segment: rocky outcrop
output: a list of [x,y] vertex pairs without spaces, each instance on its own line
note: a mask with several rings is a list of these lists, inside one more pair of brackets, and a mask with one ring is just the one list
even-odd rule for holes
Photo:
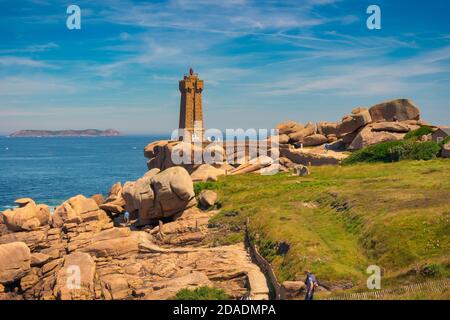
[[131,213],[138,212],[139,223],[143,225],[148,224],[162,218],[171,217],[196,204],[192,180],[188,172],[182,167],[172,167],[161,172],[159,169],[153,169],[148,172],[141,178],[134,182],[127,182],[123,189],[122,194],[125,204],[125,210]]
[[227,175],[226,174],[226,170],[221,168],[217,168],[209,164],[202,164],[191,174],[191,178],[193,182],[217,181],[219,176]]
[[179,212],[196,204],[195,195],[192,181],[187,171],[181,167],[172,167],[154,176],[151,180],[151,185],[155,195],[155,200],[157,203],[161,215],[165,217],[169,217]]
[[378,131],[376,132],[383,131],[401,133],[406,133],[412,130],[414,130],[420,128],[420,126],[410,125],[405,123],[399,122],[377,122],[379,123],[374,123],[371,127],[373,132],[374,131]]
[[358,108],[353,110],[351,115],[345,116],[342,120],[342,122],[338,125],[337,130],[338,136],[342,137],[347,134],[354,132],[360,128],[372,122],[371,116],[368,110],[364,108]]
[[332,135],[337,136],[338,132],[338,123],[334,122],[320,122],[316,124],[317,128],[317,133],[327,136]]
[[[293,121],[288,121],[278,125],[280,144],[281,158],[289,159],[290,163],[283,160],[286,164],[285,168],[293,167],[291,163],[319,165],[326,164],[336,164],[347,156],[341,152],[348,150],[352,151],[361,149],[374,144],[391,141],[403,140],[404,135],[410,131],[418,129],[424,125],[431,125],[420,119],[420,109],[409,99],[397,99],[377,104],[369,109],[362,107],[354,108],[350,115],[344,116],[341,122],[318,122],[315,129],[311,124],[304,126]],[[325,146],[328,150],[333,152],[324,152]]]
[[287,158],[294,163],[303,165],[307,166],[311,165],[315,166],[328,165],[337,165],[349,155],[341,152],[336,152],[331,150],[327,152],[324,148],[320,148],[308,149],[295,148],[290,145],[288,147],[284,147],[280,148],[280,153],[281,157]]
[[3,216],[4,222],[7,228],[12,231],[34,230],[40,227],[48,224],[50,219],[50,210],[48,206],[44,205],[36,205],[32,199],[27,198],[17,199],[16,202],[20,207],[13,210],[7,210],[3,212]]
[[137,254],[141,245],[145,244],[150,241],[148,233],[140,231],[133,232],[126,228],[111,228],[113,229],[104,230],[93,236],[79,247],[77,249],[81,251],[86,252],[98,258],[105,257],[119,257],[131,254]]
[[316,130],[314,125],[313,125],[310,121],[305,127],[289,134],[290,142],[297,143],[303,143],[304,139],[309,136],[315,134]]
[[120,182],[118,182],[112,186],[109,192],[109,194],[106,200],[104,200],[100,205],[99,203],[99,208],[105,211],[114,216],[115,215],[124,213],[125,201],[122,195],[122,186]]
[[279,134],[281,135],[285,135],[289,136],[289,135],[302,130],[304,129],[304,126],[303,125],[293,121],[287,121],[277,125],[276,129],[279,130]]
[[285,144],[289,143],[289,139],[290,139],[288,135],[286,134],[280,134],[278,138],[279,140],[279,144]]
[[[149,159],[148,164],[149,169],[156,168],[163,170],[178,165],[184,167],[191,175],[195,182],[204,181],[215,181],[222,173],[217,170],[225,170],[225,174],[237,174],[285,171],[292,167],[297,160],[302,162],[297,164],[311,163],[312,165],[337,164],[347,155],[342,152],[356,150],[374,144],[401,139],[404,134],[412,130],[416,130],[427,123],[420,119],[420,110],[413,102],[407,99],[397,99],[378,104],[370,108],[360,107],[354,108],[349,115],[344,116],[340,122],[319,122],[315,125],[310,122],[305,125],[294,121],[286,121],[277,125],[278,133],[278,143],[284,155],[277,154],[268,165],[259,158],[263,156],[272,155],[277,146],[268,155],[265,151],[272,147],[268,145],[261,147],[261,141],[242,141],[230,150],[225,150],[216,142],[203,142],[202,146],[178,141],[159,141],[151,143],[145,148],[144,155]],[[190,154],[191,163],[197,155],[197,164],[180,164],[174,163],[172,157],[174,153],[180,155]],[[209,148],[213,149],[217,157],[216,162],[207,162],[200,155]],[[325,146],[328,150],[333,152],[324,152]],[[271,137],[267,142],[271,141],[275,137]],[[203,163],[210,163],[210,167]]]
[[175,166],[181,166],[191,173],[199,166],[197,158],[202,159],[203,152],[202,148],[193,144],[180,141],[157,141],[146,146],[144,150],[144,154],[149,160],[147,166],[149,170],[156,168],[162,171]]
[[[268,299],[268,290],[264,276],[257,266],[253,264],[243,245],[238,245],[210,248],[207,241],[210,230],[208,222],[214,211],[201,212],[196,206],[186,210],[174,221],[148,228],[144,231],[133,231],[127,227],[118,228],[113,226],[112,220],[100,209],[95,201],[81,196],[76,196],[65,202],[58,211],[58,222],[53,226],[47,225],[31,231],[7,232],[0,235],[0,299],[76,300],[81,299],[170,299],[182,288],[195,288],[205,285],[221,288],[232,298],[238,298],[249,294],[255,299]],[[159,181],[161,187],[182,195],[185,189],[163,176]],[[12,293],[2,293],[6,285]],[[101,215],[102,219],[91,219]],[[122,192],[127,192],[125,185]]]
[[94,280],[96,268],[96,264],[90,255],[82,252],[76,252],[66,256],[64,259],[64,265],[58,272],[56,278],[56,284],[54,290],[58,299],[65,300],[92,300],[95,296]]
[[1,244],[0,247],[0,284],[4,285],[18,280],[24,276],[28,273],[31,267],[31,257],[30,250],[26,244],[22,242],[11,242],[13,243]]
[[56,208],[53,215],[52,224],[55,227],[59,228],[66,224],[79,224],[83,222],[90,221],[104,221],[109,220],[105,212],[98,207],[97,203],[93,199],[84,197],[83,195],[78,195],[71,198],[60,206]]
[[105,202],[104,196],[101,194],[96,194],[91,197],[97,204],[97,205],[101,205],[102,204]]
[[368,146],[384,142],[395,141],[402,140],[406,134],[401,133],[382,131],[374,131],[371,125],[365,127],[361,130],[359,132],[348,147],[349,150],[359,150]]
[[302,295],[302,291],[305,291],[306,289],[305,283],[302,281],[286,281],[282,283],[283,288],[286,294],[286,297],[290,299],[294,299],[299,297]]
[[303,139],[303,146],[305,147],[312,146],[316,146],[321,145],[328,142],[328,138],[325,136],[321,134],[315,134],[308,136]]
[[370,114],[374,122],[393,121],[418,120],[420,119],[420,111],[418,107],[411,100],[407,99],[395,99],[397,100],[392,100],[381,103],[374,106],[369,109]]

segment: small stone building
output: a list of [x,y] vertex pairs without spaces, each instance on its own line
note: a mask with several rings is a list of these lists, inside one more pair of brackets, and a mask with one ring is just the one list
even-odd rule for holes
[[439,129],[435,131],[432,135],[432,141],[439,143],[440,143],[445,140],[449,135],[450,137],[450,128],[439,128]]

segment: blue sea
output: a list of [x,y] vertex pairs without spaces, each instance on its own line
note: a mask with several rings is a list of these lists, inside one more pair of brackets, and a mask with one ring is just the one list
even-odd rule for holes
[[154,136],[121,136],[119,137],[53,137],[31,138],[16,138],[0,137],[0,211],[14,206],[14,199],[25,197],[30,197],[39,203],[44,203],[52,207],[57,206],[74,195],[81,194],[88,196],[99,193],[106,195],[113,184],[118,181],[123,182],[135,180],[143,175],[147,171],[146,160],[143,155],[143,149],[150,142],[166,138]]

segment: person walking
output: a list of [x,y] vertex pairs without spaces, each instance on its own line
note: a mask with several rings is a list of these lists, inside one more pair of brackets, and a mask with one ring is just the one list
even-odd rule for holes
[[125,224],[129,224],[130,220],[130,215],[128,211],[127,210],[124,214],[124,220]]
[[306,293],[305,300],[313,300],[314,298],[314,294],[315,290],[319,285],[319,284],[314,274],[312,273],[308,270],[306,270],[305,273],[306,276],[305,283],[307,291]]

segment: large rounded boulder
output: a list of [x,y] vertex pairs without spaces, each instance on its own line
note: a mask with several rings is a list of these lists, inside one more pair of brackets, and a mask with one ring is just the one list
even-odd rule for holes
[[364,108],[356,108],[352,111],[352,115],[348,115],[343,118],[341,123],[337,127],[337,132],[339,136],[343,136],[354,132],[372,122],[371,116],[368,110]]
[[3,216],[4,222],[8,229],[12,231],[27,231],[34,230],[40,227],[48,224],[50,219],[50,210],[48,206],[42,204],[38,205],[30,198],[24,198],[16,200],[16,204],[20,207],[13,210],[7,210],[3,212]]
[[195,205],[196,203],[192,180],[187,170],[182,167],[173,167],[163,171],[155,176],[151,181],[152,187],[155,193],[155,201],[157,201],[164,217],[172,216],[188,207]]
[[77,195],[64,202],[61,206],[57,207],[52,217],[52,223],[53,227],[61,227],[67,223],[74,223],[79,224],[83,222],[92,221],[110,221],[105,211],[101,210],[95,201],[91,198],[87,198],[82,195]]
[[187,170],[182,167],[175,166],[160,172],[160,169],[153,169],[148,172],[141,178],[134,182],[127,182],[124,186],[122,193],[125,204],[125,210],[131,213],[138,212],[139,224],[147,224],[159,219],[166,217],[171,217],[197,204],[196,203],[192,180]]
[[13,242],[9,243],[0,245],[0,284],[7,284],[15,281],[21,278],[26,275],[29,271],[31,267],[31,255],[29,247],[25,243],[21,242]]
[[310,121],[305,127],[298,130],[290,134],[289,135],[290,141],[295,142],[303,142],[304,138],[311,135],[315,134],[316,129],[314,125]]

